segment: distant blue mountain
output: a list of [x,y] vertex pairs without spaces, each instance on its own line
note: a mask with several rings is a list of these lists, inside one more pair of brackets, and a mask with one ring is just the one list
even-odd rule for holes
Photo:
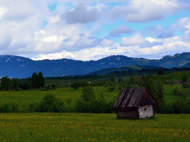
[[181,67],[187,68],[190,68],[190,62],[188,63]]
[[89,73],[89,75],[103,75],[119,72],[134,71],[139,71],[145,69],[146,71],[146,69],[150,70],[157,69],[157,70],[162,69],[166,69],[162,67],[147,66],[132,65],[130,66],[128,66],[116,67],[103,69]]
[[31,76],[33,72],[43,72],[44,76],[47,77],[53,77],[69,75],[82,75],[87,74],[91,72],[97,71],[102,69],[119,67],[126,66],[132,66],[134,65],[145,66],[166,67],[164,68],[182,67],[190,62],[190,53],[184,53],[180,54],[176,54],[173,56],[166,56],[161,59],[156,60],[141,58],[135,58],[118,55],[116,56],[111,56],[95,61],[84,61],[67,59],[51,60],[45,60],[35,61],[28,58],[21,57],[17,56],[3,55],[0,56],[0,76],[6,76],[16,78],[23,78]]

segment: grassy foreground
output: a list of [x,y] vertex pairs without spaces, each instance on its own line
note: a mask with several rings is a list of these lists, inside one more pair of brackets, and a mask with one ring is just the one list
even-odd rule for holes
[[3,142],[60,142],[64,141],[68,142],[87,141],[92,141],[96,142],[98,141],[107,142],[114,141],[112,142],[125,141],[134,142],[138,141],[141,142],[146,141],[155,142],[181,142],[189,142],[190,138],[190,114],[185,115],[183,114],[178,115],[168,114],[170,115],[156,114],[157,118],[146,120],[120,120],[116,119],[116,114],[91,114],[69,113],[63,113],[59,114],[53,113],[30,113],[4,114],[0,113],[0,141]]

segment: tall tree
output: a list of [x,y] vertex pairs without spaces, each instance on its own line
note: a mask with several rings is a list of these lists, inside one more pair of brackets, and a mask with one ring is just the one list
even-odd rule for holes
[[38,86],[37,80],[38,76],[37,73],[33,73],[32,78],[32,86],[33,88],[37,88]]
[[39,81],[37,81],[38,83],[38,87],[40,88],[44,87],[45,83],[45,80],[43,76],[42,72],[39,72],[37,80]]

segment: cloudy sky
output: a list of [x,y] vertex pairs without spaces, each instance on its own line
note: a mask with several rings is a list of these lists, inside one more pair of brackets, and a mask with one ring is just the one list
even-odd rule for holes
[[31,58],[36,60],[47,59],[55,59],[66,58],[82,60],[95,60],[112,55],[123,55],[133,57],[156,58],[160,58],[165,55],[172,55],[176,53],[190,52],[190,0],[95,0],[13,0],[0,0],[0,55],[17,55]]

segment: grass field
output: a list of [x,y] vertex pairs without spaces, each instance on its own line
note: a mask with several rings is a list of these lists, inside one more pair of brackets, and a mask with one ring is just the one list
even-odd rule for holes
[[[82,88],[75,90],[71,88],[58,88],[54,90],[43,91],[39,90],[35,90],[17,91],[0,91],[0,103],[11,102],[15,102],[20,105],[20,110],[24,109],[28,105],[34,102],[40,102],[45,95],[48,94],[52,94],[56,97],[64,101],[67,108],[67,100],[70,99],[72,100],[71,107],[72,109],[74,106],[76,101],[80,96],[82,93]],[[103,87],[93,87],[97,98],[99,97],[102,92],[104,96],[108,102],[115,100],[118,94],[118,90],[111,92],[107,91],[107,88]]]
[[[19,110],[24,110],[27,106],[28,105],[35,102],[40,102],[45,95],[48,94],[52,94],[56,97],[64,101],[66,107],[68,107],[67,102],[68,99],[71,99],[71,107],[70,105],[71,110],[73,110],[75,105],[76,100],[79,98],[82,93],[82,88],[75,90],[71,88],[58,88],[54,90],[43,91],[39,90],[35,90],[17,91],[0,91],[0,103],[12,102],[16,102],[19,106]],[[97,86],[99,87],[93,87],[95,93],[97,98],[101,95],[99,94],[103,94],[107,102],[114,102],[119,92],[119,90],[116,90],[112,92],[108,91],[108,89],[109,88]],[[176,87],[181,87],[181,85],[175,85],[171,86],[169,85],[165,85],[164,89],[165,101],[167,104],[171,104],[173,102],[182,98],[183,97],[179,96],[173,95],[173,91],[175,88]]]
[[182,85],[177,85],[179,84],[175,85],[171,85],[173,86],[169,85],[164,85],[164,100],[165,100],[167,104],[171,104],[176,101],[179,100],[183,99],[183,97],[178,95],[176,95],[173,93],[175,88],[177,88],[182,89]]
[[169,114],[171,115],[156,114],[157,117],[153,119],[141,120],[120,120],[116,118],[116,114],[91,114],[69,113],[63,113],[59,114],[55,113],[18,113],[16,114],[10,113],[8,114],[0,114],[0,141],[3,142],[63,142],[64,141],[69,142],[73,142],[82,141],[80,142],[90,141],[99,142],[97,141],[106,142],[122,142],[126,141],[133,142],[171,142],[189,142],[190,138],[190,114],[185,115],[183,114],[177,115]]

